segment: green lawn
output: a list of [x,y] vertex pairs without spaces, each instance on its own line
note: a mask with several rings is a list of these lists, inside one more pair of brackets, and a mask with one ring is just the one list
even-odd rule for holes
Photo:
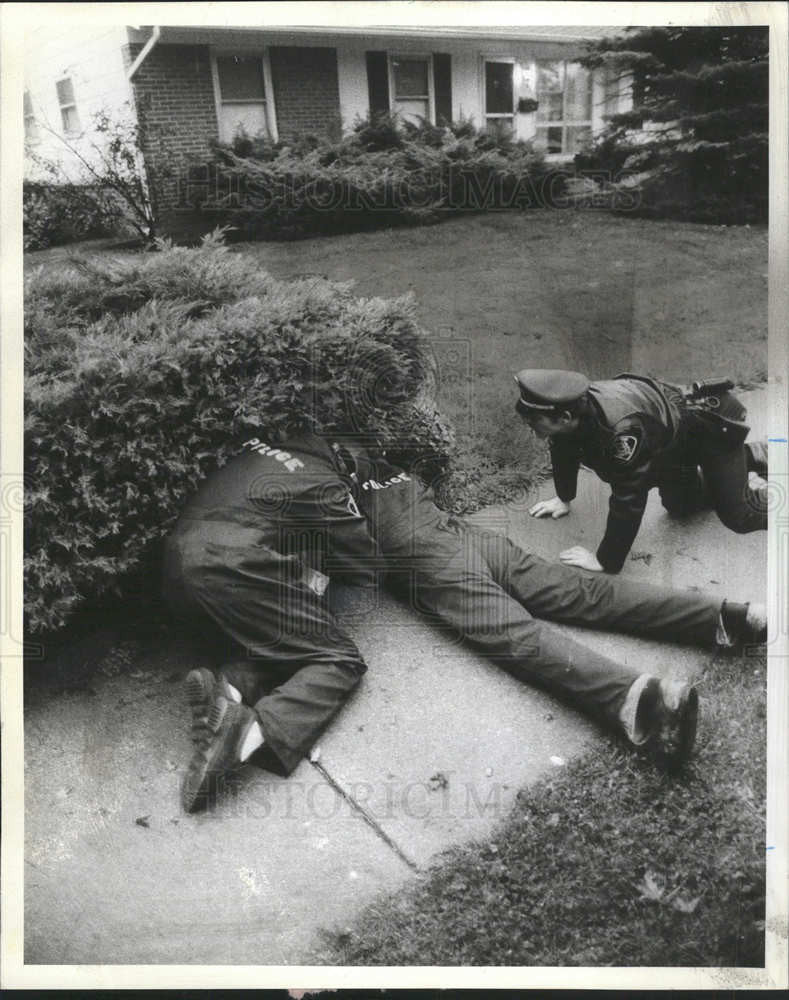
[[366,909],[344,932],[327,937],[327,963],[347,965],[640,966],[762,966],[764,962],[765,849],[764,834],[765,761],[765,661],[763,656],[718,657],[698,683],[705,706],[697,753],[684,776],[669,778],[613,741],[518,795],[517,807],[490,840],[450,852],[421,882]]

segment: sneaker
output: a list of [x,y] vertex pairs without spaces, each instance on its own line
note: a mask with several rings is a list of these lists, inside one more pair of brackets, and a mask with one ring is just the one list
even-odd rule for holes
[[764,644],[767,640],[767,629],[768,627],[766,606],[755,603],[749,603],[745,621],[745,625],[746,641],[758,644]]
[[260,723],[256,712],[241,703],[229,701],[219,692],[213,701],[201,732],[182,784],[182,804],[185,812],[193,812],[206,807],[214,800],[226,774],[237,769],[260,744]]
[[719,647],[730,649],[750,644],[764,644],[767,640],[767,608],[762,604],[751,602],[740,604],[724,601],[720,613],[716,642]]
[[193,743],[197,743],[201,737],[201,733],[205,725],[212,704],[216,695],[221,694],[229,701],[236,702],[240,701],[240,694],[229,683],[223,674],[219,675],[218,680],[211,671],[205,668],[192,669],[187,675],[185,684],[187,700],[192,712],[191,737]]
[[689,758],[695,742],[698,718],[698,694],[696,688],[682,681],[652,677],[645,685],[639,702],[635,727],[632,742],[640,748],[653,755],[659,764],[671,771],[679,769]]
[[763,478],[768,475],[768,446],[765,440],[746,442],[745,446],[746,456],[746,465],[749,472],[753,471]]

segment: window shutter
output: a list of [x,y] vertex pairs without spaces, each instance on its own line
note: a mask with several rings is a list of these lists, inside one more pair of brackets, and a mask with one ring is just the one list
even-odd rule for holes
[[366,56],[369,101],[370,115],[390,111],[389,98],[388,73],[387,56],[385,51],[367,51]]
[[60,106],[71,104],[75,103],[74,97],[73,84],[71,78],[65,78],[56,82],[56,89]]
[[451,54],[433,53],[434,88],[436,124],[452,122],[451,58]]

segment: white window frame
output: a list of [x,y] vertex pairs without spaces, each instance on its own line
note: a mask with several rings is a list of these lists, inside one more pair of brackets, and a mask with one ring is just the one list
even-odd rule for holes
[[568,59],[540,59],[534,58],[533,65],[535,88],[535,97],[538,103],[540,99],[539,82],[539,63],[563,63],[562,116],[562,120],[550,122],[540,121],[535,113],[535,139],[540,129],[553,128],[562,128],[562,151],[558,153],[544,153],[547,161],[565,159],[576,154],[567,151],[567,137],[566,128],[571,127],[588,127],[590,131],[590,136],[594,137],[595,132],[594,95],[594,70],[588,70],[588,76],[590,115],[589,119],[566,119],[566,65],[579,65],[578,60]]
[[[390,112],[394,112],[396,103],[394,66],[394,62],[399,59],[415,61],[425,61],[427,65],[428,94],[426,95],[428,103],[428,120],[431,124],[435,124],[435,96],[433,58],[432,53],[419,52],[387,51],[388,87]],[[421,96],[403,99],[425,99]]]
[[[221,95],[217,57],[232,56],[251,56],[258,55],[262,66],[265,96],[263,102],[266,122],[271,141],[277,142],[279,138],[277,124],[276,108],[269,54],[269,47],[256,45],[247,47],[242,45],[233,46],[212,46],[210,50],[210,59],[218,134],[220,127],[223,101]],[[230,103],[243,103],[258,104],[257,100],[251,99],[247,101],[239,100]]]
[[[79,135],[82,131],[76,99],[74,95],[74,83],[73,76],[67,74],[57,78],[55,82],[56,96],[61,117],[61,122],[64,136],[72,136]],[[60,94],[58,90],[58,84],[62,83],[67,81],[71,84],[71,88],[73,100],[61,104]],[[72,109],[77,119],[77,128],[68,128],[65,123],[64,112]]]
[[[513,56],[507,56],[490,53],[482,53],[479,67],[481,100],[480,104],[483,124],[483,128],[487,128],[489,122],[498,121],[509,119],[509,126],[514,132],[516,128],[517,118],[514,71],[518,60]],[[487,113],[487,100],[486,67],[487,63],[495,63],[510,64],[512,71],[512,84],[513,104],[512,113]]]

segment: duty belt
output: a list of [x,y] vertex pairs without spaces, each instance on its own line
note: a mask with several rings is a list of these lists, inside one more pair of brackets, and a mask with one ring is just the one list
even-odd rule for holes
[[734,384],[729,378],[724,379],[712,379],[693,382],[689,390],[683,391],[683,399],[689,407],[715,410],[720,407],[721,396],[734,388]]

